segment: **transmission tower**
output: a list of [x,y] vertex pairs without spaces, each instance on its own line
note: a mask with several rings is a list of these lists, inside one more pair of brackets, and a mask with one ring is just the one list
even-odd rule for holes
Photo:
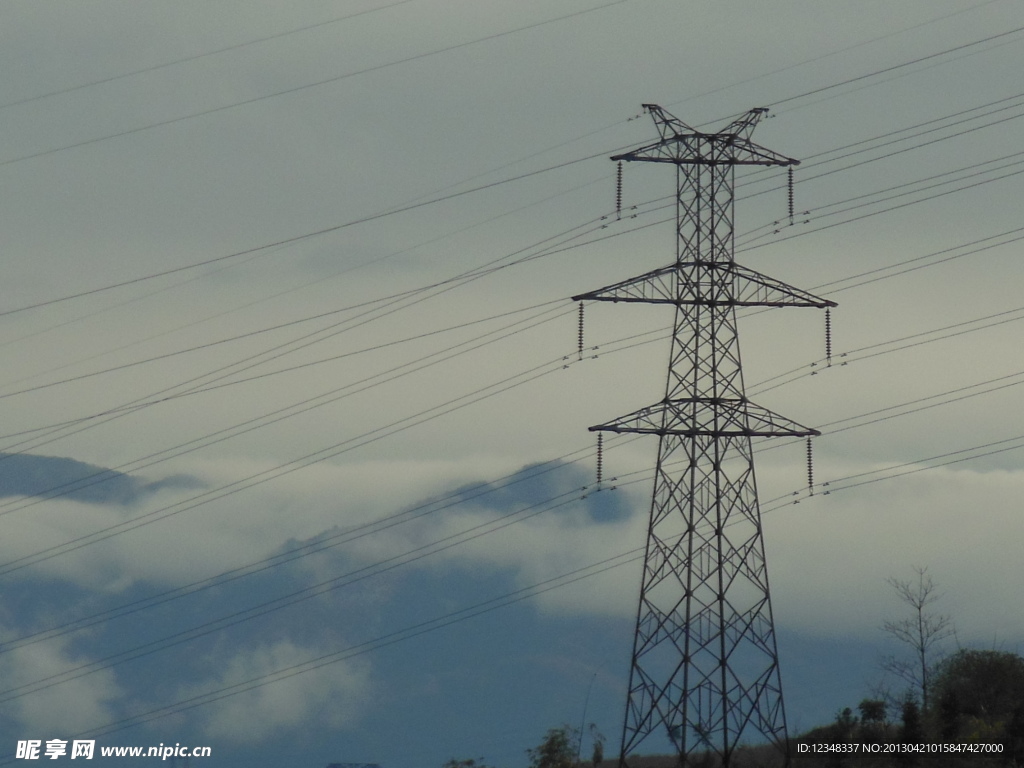
[[755,108],[716,133],[698,132],[656,105],[643,105],[656,124],[660,140],[611,159],[674,164],[677,193],[677,250],[674,264],[573,298],[578,301],[635,302],[676,306],[665,395],[660,402],[589,430],[659,435],[659,443],[619,765],[627,767],[631,754],[673,751],[682,767],[704,762],[709,752],[727,767],[739,746],[771,742],[780,750],[780,761],[788,764],[789,750],[751,445],[753,437],[808,436],[820,434],[749,401],[744,392],[736,318],[736,307],[831,307],[835,304],[734,263],[734,182],[736,165],[791,166],[798,162],[752,143],[750,135],[767,110]]

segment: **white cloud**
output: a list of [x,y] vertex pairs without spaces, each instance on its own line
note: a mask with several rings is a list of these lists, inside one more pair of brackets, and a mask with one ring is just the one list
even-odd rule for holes
[[1024,639],[1024,617],[1010,607],[1019,604],[1019,585],[1024,582],[1024,566],[1018,545],[1024,535],[1024,518],[1019,513],[1019,500],[1024,494],[1024,471],[977,471],[960,467],[929,470],[911,476],[817,498],[771,514],[765,523],[770,537],[769,565],[776,605],[776,620],[813,631],[870,634],[886,619],[905,611],[885,582],[886,577],[909,578],[911,566],[927,567],[945,597],[934,609],[954,617],[961,641],[1021,643]]
[[[112,670],[107,669],[33,693],[25,694],[3,705],[17,723],[23,738],[66,738],[115,719],[115,705],[123,693]],[[61,673],[66,669],[88,663],[88,659],[69,651],[65,640],[57,639],[27,645],[0,656],[0,676],[6,690],[32,684]]]
[[[202,708],[205,735],[211,740],[245,743],[272,739],[287,731],[324,727],[347,728],[357,722],[365,707],[361,705],[370,692],[370,668],[368,662],[359,659],[326,665],[308,673],[287,677],[219,700]],[[199,686],[188,686],[180,692],[179,699],[186,699],[213,689],[225,688],[280,671],[322,654],[317,649],[297,646],[288,640],[241,650],[227,660],[221,674]]]

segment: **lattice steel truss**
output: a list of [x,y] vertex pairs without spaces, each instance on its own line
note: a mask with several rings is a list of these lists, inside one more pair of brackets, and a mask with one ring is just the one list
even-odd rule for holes
[[698,132],[656,105],[643,105],[656,124],[661,139],[611,160],[673,163],[677,176],[677,251],[675,264],[573,298],[579,301],[637,302],[676,305],[665,396],[661,402],[589,430],[657,434],[659,445],[623,733],[620,766],[641,749],[653,752],[675,750],[681,766],[703,763],[709,753],[728,767],[739,745],[772,742],[778,747],[783,762],[789,762],[788,742],[751,445],[752,437],[803,436],[820,434],[749,401],[744,392],[735,309],[741,306],[831,307],[835,304],[734,263],[734,181],[736,165],[788,166],[798,162],[751,143],[750,135],[767,110],[755,108],[716,133]]

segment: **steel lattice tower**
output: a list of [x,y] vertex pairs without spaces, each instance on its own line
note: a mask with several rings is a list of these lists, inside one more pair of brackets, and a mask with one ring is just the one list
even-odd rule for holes
[[788,763],[788,742],[751,445],[752,438],[820,434],[749,401],[744,392],[735,308],[759,306],[831,307],[832,303],[734,263],[734,182],[736,165],[787,166],[798,162],[754,144],[749,137],[767,109],[753,109],[716,134],[697,131],[655,105],[644,105],[659,130],[660,140],[611,159],[674,164],[677,177],[677,252],[674,264],[573,298],[579,301],[640,302],[676,306],[665,396],[660,402],[589,430],[659,435],[659,443],[619,765],[642,748],[650,752],[676,751],[681,766],[703,762],[709,752],[727,767],[739,745],[773,742]]

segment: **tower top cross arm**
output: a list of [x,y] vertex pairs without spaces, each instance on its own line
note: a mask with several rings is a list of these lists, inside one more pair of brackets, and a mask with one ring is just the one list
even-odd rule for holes
[[643,104],[644,110],[651,115],[660,134],[660,140],[622,154],[611,156],[613,161],[637,161],[708,165],[776,165],[781,166],[798,165],[799,161],[774,152],[752,142],[749,138],[757,124],[767,115],[768,109],[764,107],[754,108],[734,120],[721,131],[716,133],[708,133],[697,130],[683,122],[658,105],[654,104]]

